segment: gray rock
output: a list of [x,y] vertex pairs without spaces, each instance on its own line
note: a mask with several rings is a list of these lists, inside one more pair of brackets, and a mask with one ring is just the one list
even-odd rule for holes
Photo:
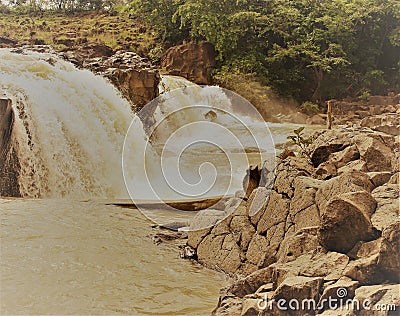
[[[341,299],[344,301],[354,298],[355,294],[355,291],[358,286],[359,282],[351,279],[347,277],[341,277],[340,279],[331,285],[325,287],[323,292],[319,300],[318,309],[325,310],[329,308],[329,300],[335,299],[339,301]],[[344,305],[339,307],[345,307]]]
[[[323,278],[319,277],[313,277],[295,276],[293,277],[289,277],[284,280],[275,291],[272,297],[275,301],[284,300],[286,301],[285,307],[290,311],[290,315],[303,315],[308,312],[313,314],[314,308],[314,303],[309,305],[301,305],[305,300],[309,300],[313,302],[318,302],[320,289],[323,282]],[[299,303],[299,307],[294,310],[289,309],[288,303],[293,299]]]
[[400,308],[400,284],[383,284],[381,285],[363,286],[358,288],[355,293],[355,300],[361,302],[359,311],[357,311],[357,316],[375,316],[398,315]]
[[196,215],[191,221],[188,233],[188,245],[194,248],[196,248],[204,237],[211,231],[211,228],[225,217],[225,213],[223,211],[213,210],[208,209],[206,210],[199,211]]
[[347,193],[339,195],[331,199],[321,211],[321,226],[318,233],[318,238],[321,244],[328,250],[345,253],[351,250],[358,241],[363,240],[370,240],[374,235],[372,224],[369,218],[375,209],[376,203],[371,194],[366,191]]
[[399,273],[400,269],[400,257],[397,255],[400,248],[400,221],[397,221],[384,230],[381,238],[362,244],[357,253],[357,260],[350,262],[344,274],[349,277],[360,282],[362,284],[376,284],[385,281],[400,282],[400,277]]

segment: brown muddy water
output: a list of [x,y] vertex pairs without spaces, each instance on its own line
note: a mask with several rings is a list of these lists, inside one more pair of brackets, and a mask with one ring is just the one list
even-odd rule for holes
[[64,200],[36,200],[24,199],[10,200],[0,199],[1,247],[0,257],[1,265],[0,302],[2,315],[21,314],[51,314],[55,315],[78,314],[189,315],[200,315],[209,314],[216,305],[220,288],[228,283],[226,276],[180,258],[176,246],[168,244],[155,245],[151,238],[153,231],[150,222],[137,210],[104,205],[97,202],[80,202]]

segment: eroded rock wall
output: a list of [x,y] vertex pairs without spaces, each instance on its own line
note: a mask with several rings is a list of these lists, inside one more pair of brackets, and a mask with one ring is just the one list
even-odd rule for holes
[[19,164],[16,152],[11,143],[11,137],[14,119],[14,114],[11,105],[11,100],[3,97],[0,101],[0,196],[16,197],[20,196],[18,181],[19,171]]
[[183,77],[197,84],[202,84],[206,85],[212,83],[212,72],[215,66],[215,59],[217,54],[213,45],[207,42],[201,43],[188,43],[172,47],[167,50],[162,58],[161,66],[171,75],[175,75]]

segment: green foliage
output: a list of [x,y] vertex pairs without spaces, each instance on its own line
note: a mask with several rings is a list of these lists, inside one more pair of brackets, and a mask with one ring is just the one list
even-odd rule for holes
[[161,41],[174,44],[188,38],[188,30],[180,28],[180,23],[179,19],[173,18],[180,5],[184,4],[184,0],[155,0],[151,1],[145,0],[133,0],[130,4],[127,10],[133,15],[138,15],[140,16],[151,25]]
[[315,114],[319,112],[319,108],[318,104],[312,103],[314,102],[307,101],[302,103],[301,108],[303,111],[310,115],[313,114]]
[[328,98],[339,97],[343,94],[356,94],[363,88],[371,89],[375,94],[399,89],[398,75],[400,48],[398,20],[400,16],[400,3],[396,0],[238,0],[155,0],[151,1],[135,0],[137,10],[160,32],[160,37],[172,45],[191,40],[199,41],[205,40],[214,44],[219,54],[219,69],[225,68],[234,73],[252,74],[281,94],[294,97],[299,100],[310,100],[316,104]]
[[365,89],[364,91],[363,89],[358,97],[359,100],[362,101],[368,101],[371,95],[369,90]]
[[287,143],[290,145],[297,145],[299,148],[299,153],[301,157],[305,157],[311,161],[311,158],[310,153],[308,147],[312,144],[313,140],[313,136],[307,137],[305,137],[303,133],[304,127],[300,127],[300,128],[294,130],[294,135],[290,135],[286,137],[291,140]]
[[241,74],[255,78],[262,84],[270,87],[280,95],[296,99],[301,102],[308,100],[316,104],[332,98],[339,98],[350,95],[356,96],[366,89],[375,94],[384,94],[390,91],[396,92],[400,90],[399,68],[400,64],[400,2],[395,0],[216,0],[133,0],[128,4],[121,0],[10,0],[7,4],[8,9],[20,12],[35,12],[49,9],[69,12],[99,10],[111,12],[120,11],[125,6],[133,21],[145,21],[146,25],[145,31],[139,32],[138,37],[143,37],[144,32],[157,38],[157,45],[149,44],[147,52],[151,49],[150,57],[154,62],[158,61],[164,48],[189,41],[208,41],[214,44],[219,54],[216,72],[219,76],[230,73]]
[[157,45],[149,51],[149,57],[153,63],[159,63],[163,54],[164,50],[162,46],[161,45]]

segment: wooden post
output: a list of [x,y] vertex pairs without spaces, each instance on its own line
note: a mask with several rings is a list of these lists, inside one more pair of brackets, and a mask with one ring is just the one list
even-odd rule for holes
[[328,107],[327,108],[327,127],[328,129],[332,129],[332,100],[329,100],[327,103]]

